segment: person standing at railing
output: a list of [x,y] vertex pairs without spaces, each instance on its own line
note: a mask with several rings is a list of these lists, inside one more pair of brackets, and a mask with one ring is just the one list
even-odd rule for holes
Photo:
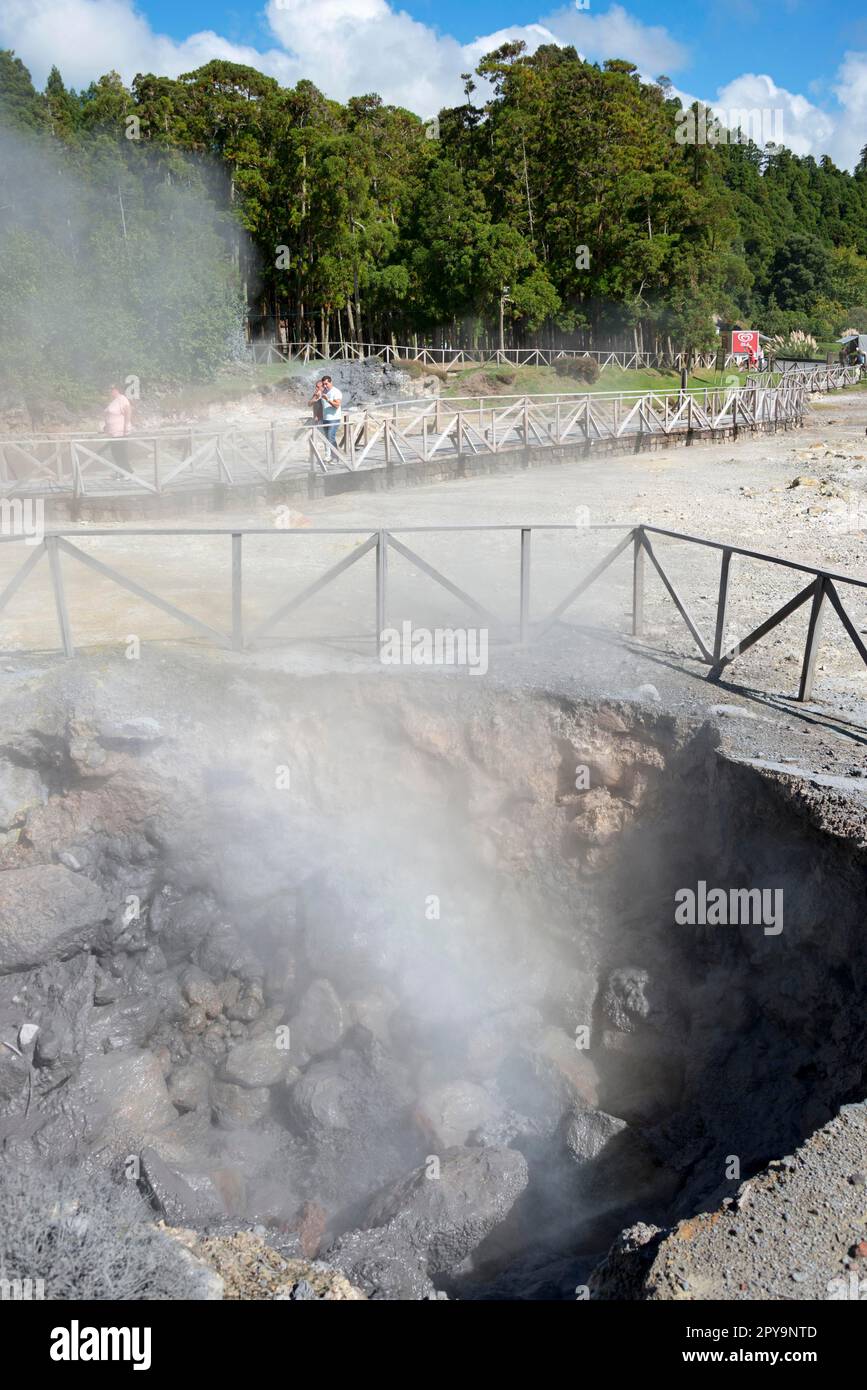
[[123,391],[116,385],[112,385],[110,402],[104,411],[104,420],[103,431],[109,439],[109,452],[116,465],[130,472],[126,439],[131,433],[131,403]]
[[338,429],[342,419],[342,392],[334,385],[331,376],[325,376],[321,379],[323,411],[323,424],[326,436],[326,462],[331,456],[331,447],[337,448],[336,438]]

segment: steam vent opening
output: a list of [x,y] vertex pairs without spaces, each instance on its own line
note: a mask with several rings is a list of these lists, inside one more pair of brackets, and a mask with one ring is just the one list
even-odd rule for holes
[[[188,660],[181,681],[166,660],[155,677],[147,719],[135,713],[135,684],[94,663],[85,680],[54,670],[24,719],[8,699],[2,736],[5,779],[19,800],[4,809],[0,1007],[4,1038],[19,1042],[0,1057],[3,1152],[20,1174],[65,1169],[130,1188],[220,1270],[219,1241],[266,1242],[280,1281],[379,1299],[553,1299],[637,1297],[648,1268],[669,1279],[660,1241],[679,1222],[730,1207],[737,1244],[737,1195],[745,1181],[790,1155],[864,1090],[867,1042],[862,1008],[866,969],[863,848],[821,824],[790,779],[771,777],[724,751],[717,726],[632,700],[576,701],[443,679],[223,671]],[[742,1274],[720,1268],[714,1298]]]

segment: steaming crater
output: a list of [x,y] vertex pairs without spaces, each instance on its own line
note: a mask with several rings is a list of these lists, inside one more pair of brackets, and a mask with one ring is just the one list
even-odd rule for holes
[[[720,755],[715,732],[625,703],[579,705],[415,678],[290,679],[275,675],[184,678],[182,701],[169,668],[154,677],[146,718],[137,686],[107,675],[103,689],[56,683],[43,693],[37,730],[6,710],[0,1000],[3,1038],[38,1026],[21,1053],[0,1056],[4,1163],[26,1164],[43,1156],[130,1171],[168,1221],[189,1226],[261,1225],[279,1248],[323,1257],[373,1297],[572,1297],[619,1230],[633,1221],[668,1223],[735,1192],[738,1182],[791,1148],[864,1089],[865,1023],[852,1003],[864,990],[863,865],[848,845],[824,833],[781,787]],[[700,883],[784,891],[784,929],[677,924],[675,895]]]

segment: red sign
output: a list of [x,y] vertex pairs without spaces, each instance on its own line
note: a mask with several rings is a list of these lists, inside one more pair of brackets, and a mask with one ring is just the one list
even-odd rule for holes
[[759,330],[733,330],[731,334],[731,350],[733,354],[747,354],[752,358],[758,357],[759,351]]

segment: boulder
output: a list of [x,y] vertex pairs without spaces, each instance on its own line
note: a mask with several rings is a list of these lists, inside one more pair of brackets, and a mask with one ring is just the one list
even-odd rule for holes
[[452,1081],[433,1088],[422,1097],[415,1110],[415,1119],[429,1141],[437,1150],[466,1145],[471,1134],[488,1125],[493,1123],[500,1109],[486,1090],[471,1081]]
[[160,742],[164,737],[162,728],[157,720],[149,716],[133,716],[123,720],[106,720],[99,725],[98,736],[101,743],[107,747],[118,747],[130,752]]
[[401,1241],[417,1254],[430,1278],[455,1271],[467,1261],[496,1227],[505,1221],[528,1184],[528,1169],[523,1155],[512,1149],[453,1148],[439,1156],[438,1176],[431,1176],[431,1165],[424,1165],[383,1191],[371,1203],[364,1218],[364,1228],[399,1234]]
[[165,1162],[155,1148],[147,1146],[140,1153],[140,1185],[159,1215],[168,1222],[175,1224],[186,1222],[198,1223],[224,1214],[222,1206],[208,1201],[206,1197],[195,1191],[178,1171]]
[[160,945],[170,965],[187,959],[221,920],[216,902],[209,894],[195,891],[182,894],[167,885],[153,898],[150,908],[150,926],[158,936]]
[[0,761],[0,831],[6,832],[23,823],[29,810],[47,800],[47,792],[41,777],[34,769]]
[[502,1064],[498,1073],[499,1090],[508,1105],[531,1120],[535,1132],[541,1135],[553,1136],[566,1112],[575,1105],[582,1108],[595,1107],[598,1101],[598,1077],[595,1066],[584,1050],[576,1048],[575,1040],[559,1029],[550,1026],[511,1053]]
[[31,867],[4,871],[0,875],[0,974],[31,968],[50,960],[67,957],[94,944],[100,936],[110,915],[110,906],[102,890],[91,880],[58,864],[40,864]]
[[565,1130],[566,1145],[573,1159],[580,1165],[590,1163],[598,1158],[617,1136],[625,1132],[628,1128],[626,1121],[602,1111],[575,1108],[567,1119]]
[[290,1114],[295,1124],[302,1134],[313,1137],[335,1129],[350,1130],[353,1122],[356,1076],[338,1058],[313,1064],[291,1087],[289,1095]]
[[312,1058],[332,1050],[339,1043],[345,1031],[346,1023],[341,1002],[334,988],[327,979],[316,979],[308,987],[301,999],[298,1010],[290,1021],[290,1053],[293,1063],[303,1068]]
[[81,953],[68,961],[50,962],[28,977],[27,994],[33,1016],[38,1025],[33,1052],[34,1065],[40,1068],[51,1068],[54,1073],[51,1084],[55,1084],[77,1069],[91,1045],[91,1031],[93,1015],[93,997],[96,968],[94,956]]
[[231,1048],[225,1061],[223,1071],[225,1079],[250,1089],[273,1086],[285,1078],[290,1062],[290,1053],[278,1046],[278,1036],[272,1032],[238,1044]]
[[191,965],[184,971],[180,981],[182,992],[189,1004],[200,1006],[208,1018],[215,1018],[221,1014],[223,1009],[223,1001],[217,985],[200,969]]
[[192,1061],[174,1068],[169,1075],[167,1083],[169,1097],[176,1108],[183,1113],[199,1110],[209,1104],[211,1073],[206,1063],[199,1061]]
[[214,1081],[211,1086],[211,1103],[214,1119],[219,1127],[228,1130],[244,1128],[257,1124],[268,1114],[270,1107],[270,1091],[264,1087],[253,1089],[222,1081]]
[[85,1123],[84,1138],[89,1147],[126,1152],[141,1147],[176,1119],[176,1112],[169,1098],[162,1070],[158,1061],[150,1052],[133,1049],[89,1057],[80,1069],[70,1101],[76,1111],[83,1115]]
[[602,998],[603,1011],[613,1027],[622,1032],[630,1033],[649,1021],[654,1011],[653,991],[649,971],[638,967],[625,967],[613,971],[609,977]]

